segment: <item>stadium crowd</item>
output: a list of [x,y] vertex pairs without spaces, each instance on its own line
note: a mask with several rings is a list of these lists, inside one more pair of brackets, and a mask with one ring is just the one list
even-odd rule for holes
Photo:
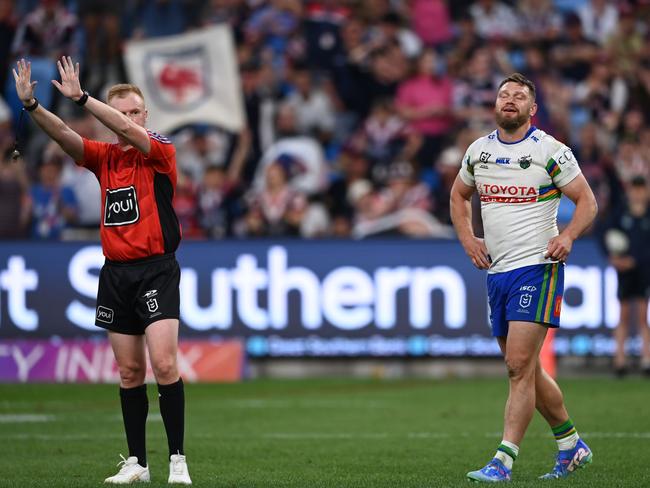
[[[98,235],[100,191],[94,176],[76,165],[25,118],[19,139],[24,165],[11,160],[19,110],[10,109],[16,94],[10,69],[23,56],[47,77],[56,78],[55,62],[63,53],[81,61],[83,87],[99,98],[110,84],[127,81],[122,56],[126,40],[172,35],[215,24],[228,23],[233,29],[247,121],[246,129],[236,134],[205,124],[188,125],[169,135],[177,148],[179,180],[174,202],[186,238],[255,237],[366,237],[375,236],[450,237],[449,192],[467,145],[494,128],[493,106],[499,81],[516,70],[537,83],[539,109],[534,124],[571,146],[600,203],[601,223],[620,202],[629,181],[650,180],[650,1],[566,0],[155,0],[0,0],[0,147],[4,156],[0,169],[0,238],[67,239]],[[58,98],[53,87],[43,83],[36,90],[40,101],[52,108],[82,135],[98,139],[106,136],[82,110]],[[569,221],[571,205],[563,198],[559,222]]]

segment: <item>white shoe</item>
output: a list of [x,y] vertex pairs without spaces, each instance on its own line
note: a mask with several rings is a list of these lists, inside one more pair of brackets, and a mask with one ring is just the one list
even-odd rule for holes
[[190,478],[186,461],[186,457],[183,455],[178,454],[170,456],[170,467],[169,465],[170,472],[168,480],[168,483],[173,484],[180,484],[191,485],[192,483]]
[[121,455],[122,461],[117,465],[121,467],[119,472],[115,475],[105,479],[104,483],[117,484],[129,484],[137,482],[150,482],[150,475],[148,466],[144,467],[138,464],[138,457],[132,456],[126,459]]

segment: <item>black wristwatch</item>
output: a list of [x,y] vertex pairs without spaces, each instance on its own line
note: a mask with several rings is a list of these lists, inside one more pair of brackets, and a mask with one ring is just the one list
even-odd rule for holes
[[34,97],[33,96],[34,101],[35,102],[30,105],[22,107],[28,112],[31,112],[35,110],[38,106],[39,104],[38,100]]
[[82,93],[82,96],[77,100],[74,102],[79,106],[83,106],[87,102],[89,95],[89,94],[85,89]]

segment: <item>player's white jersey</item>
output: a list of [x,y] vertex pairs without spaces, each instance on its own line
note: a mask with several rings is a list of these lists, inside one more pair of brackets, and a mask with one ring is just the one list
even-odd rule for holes
[[492,261],[489,272],[493,273],[507,271],[525,266],[553,262],[544,258],[549,240],[558,234],[557,221],[557,212],[561,195],[560,188],[574,179],[581,172],[571,149],[536,127],[532,127],[522,140],[512,143],[500,141],[496,130],[472,143],[464,156],[460,173],[461,180],[467,185],[476,187],[480,197],[485,243]]

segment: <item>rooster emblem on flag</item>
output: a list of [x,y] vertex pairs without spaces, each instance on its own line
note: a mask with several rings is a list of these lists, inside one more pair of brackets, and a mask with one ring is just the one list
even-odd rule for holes
[[209,72],[207,52],[199,45],[197,48],[174,51],[158,52],[152,52],[148,55],[145,63],[146,77],[151,93],[156,103],[168,110],[180,111],[191,110],[199,105],[206,97],[210,96],[207,77]]

